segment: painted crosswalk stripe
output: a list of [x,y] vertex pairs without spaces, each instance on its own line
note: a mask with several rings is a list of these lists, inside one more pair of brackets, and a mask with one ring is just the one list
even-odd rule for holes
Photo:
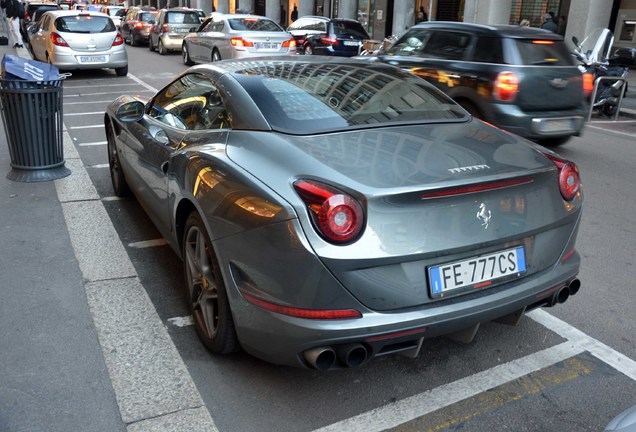
[[141,249],[142,248],[146,248],[167,245],[167,241],[164,239],[154,239],[156,240],[151,240],[135,242],[131,243],[128,244],[129,247]]

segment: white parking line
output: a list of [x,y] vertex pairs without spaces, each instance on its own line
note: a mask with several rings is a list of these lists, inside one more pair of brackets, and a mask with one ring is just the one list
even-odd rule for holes
[[[63,102],[64,106],[71,105],[77,105],[92,104],[99,105],[108,104],[112,102],[112,98],[111,100],[107,100],[89,101],[68,102],[65,101]],[[64,114],[65,116],[68,114]]]
[[604,132],[609,132],[621,135],[627,136],[633,138],[634,136],[634,134],[632,133],[628,133],[599,127],[590,125],[586,126],[589,128],[600,130]]
[[77,145],[81,147],[90,146],[97,146],[106,145],[107,143],[107,141],[102,141],[98,142],[82,143],[80,143]]
[[109,164],[98,164],[94,165],[88,165],[85,167],[90,168],[109,168]]
[[181,327],[191,326],[194,325],[193,318],[192,316],[185,316],[183,317],[179,317],[169,318],[167,321],[174,325],[174,326]]
[[64,114],[64,117],[78,116],[91,115],[95,115],[99,114],[102,115],[106,112],[104,111],[98,111],[96,112],[88,112],[74,113],[70,113]]
[[587,351],[602,361],[633,380],[636,380],[636,362],[599,341],[539,308],[526,315],[568,341],[566,342],[492,368],[414,396],[367,412],[319,429],[313,432],[359,431],[363,432],[380,431],[394,427],[466,399],[473,397],[492,388],[499,386]]
[[96,124],[98,125],[94,125],[76,126],[68,127],[67,129],[71,130],[88,129],[99,128],[103,128],[104,126],[104,124]]
[[163,239],[159,239],[144,241],[142,241],[130,243],[127,245],[130,247],[139,249],[144,248],[154,247],[167,245],[168,244],[166,240],[162,238]]

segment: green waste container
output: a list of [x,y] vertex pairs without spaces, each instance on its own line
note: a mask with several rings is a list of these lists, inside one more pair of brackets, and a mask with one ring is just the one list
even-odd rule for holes
[[9,150],[12,168],[6,177],[12,180],[24,182],[48,181],[68,176],[71,172],[65,165],[63,153],[63,107],[62,103],[63,79],[44,81],[12,80],[1,79],[0,84],[0,104]]

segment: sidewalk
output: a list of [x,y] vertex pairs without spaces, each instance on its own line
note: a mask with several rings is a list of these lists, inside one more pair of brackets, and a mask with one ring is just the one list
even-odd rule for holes
[[[42,431],[60,432],[77,431],[124,431],[127,427],[122,420],[86,298],[85,283],[73,250],[54,182],[23,183],[10,181],[5,177],[10,169],[10,160],[4,127],[0,118],[0,234],[0,272],[2,279],[0,286],[0,423],[1,432]],[[16,54],[11,39],[8,46],[0,46],[0,59],[6,54]]]

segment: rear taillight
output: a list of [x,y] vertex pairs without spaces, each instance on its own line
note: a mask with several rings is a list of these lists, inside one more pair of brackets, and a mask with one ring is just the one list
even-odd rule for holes
[[67,42],[57,33],[53,31],[50,35],[51,41],[54,45],[62,47],[67,47],[69,46]]
[[307,207],[313,223],[320,235],[329,242],[335,244],[344,244],[353,242],[358,238],[364,228],[364,212],[361,204],[351,196],[331,186],[312,180],[299,180],[294,183],[294,188]]
[[161,33],[165,33],[169,31],[168,25],[167,24],[163,24],[161,28],[160,34]]
[[124,44],[124,40],[121,34],[121,33],[118,32],[113,42],[112,46],[116,46]]
[[322,36],[321,39],[322,44],[325,45],[335,45],[339,42],[338,41],[336,37]]
[[519,85],[519,81],[517,75],[513,72],[502,72],[499,73],[495,83],[495,90],[494,94],[496,98],[502,101],[511,101],[515,99],[518,89]]
[[247,301],[269,311],[290,316],[307,319],[319,319],[323,320],[344,319],[350,319],[361,318],[362,314],[358,311],[354,309],[344,309],[324,310],[304,309],[291,307],[270,302],[244,292],[242,294]]
[[580,187],[580,180],[578,168],[574,162],[568,161],[552,154],[543,153],[544,155],[550,159],[557,167],[559,171],[558,178],[558,182],[561,195],[565,200],[570,201],[579,193]]
[[138,21],[134,24],[134,28],[139,29],[143,29],[146,25],[146,23],[139,21]]
[[591,95],[594,89],[594,75],[591,73],[584,73],[583,76],[583,87],[585,95],[587,96]]
[[242,38],[232,38],[230,41],[233,46],[238,47],[252,47],[254,46],[252,42],[250,41],[245,40]]
[[282,47],[287,48],[292,47],[296,47],[296,43],[295,39],[292,38],[292,39],[286,41],[282,43]]

